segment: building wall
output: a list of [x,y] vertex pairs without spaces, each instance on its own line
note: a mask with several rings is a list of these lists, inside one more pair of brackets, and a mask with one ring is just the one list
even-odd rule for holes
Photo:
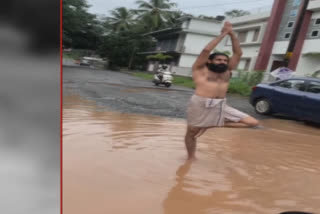
[[175,75],[184,76],[186,76],[191,77],[192,75],[192,69],[189,67],[183,67],[177,66],[173,66],[172,68],[172,72],[173,71]]
[[[306,40],[304,41],[304,45],[302,51],[295,73],[296,76],[303,76],[314,72],[320,70],[320,57],[318,56],[314,57],[310,56],[305,56],[305,54],[310,53],[320,53],[319,46],[320,48],[320,39],[309,39],[311,40]],[[287,49],[289,42],[290,41],[283,41],[279,42],[280,41],[276,42],[272,51],[273,55],[278,55],[277,60],[283,60],[283,57]],[[269,64],[271,65],[273,62],[273,60],[270,60]],[[272,66],[268,66],[269,69]],[[280,58],[278,57],[281,56]]]
[[[304,43],[301,55],[297,66],[296,73],[295,75],[300,76],[309,76],[320,70],[320,56],[309,56],[305,54],[312,53],[320,53],[320,24],[315,24],[315,20],[320,19],[320,1],[313,1],[315,2],[310,1],[309,6],[318,7],[318,11],[313,12],[307,34],[306,39]],[[318,35],[317,36],[313,36],[310,34],[314,31],[318,31]]]
[[310,0],[307,8],[309,10],[315,11],[319,11],[320,5],[320,1],[318,0]]
[[320,71],[320,57],[318,56],[306,56],[302,54],[299,61],[295,74],[295,76],[310,76],[315,73],[315,72]]
[[[280,25],[277,38],[276,41],[289,41],[291,37],[299,10],[299,7],[301,3],[301,0],[287,0],[286,8],[285,8],[282,19]],[[293,26],[289,27],[288,24],[289,22],[293,22]],[[285,38],[286,33],[291,35],[287,38]]]
[[[244,23],[240,25],[233,24],[233,29],[236,34],[237,34],[240,32],[247,32],[246,40],[243,42],[240,43],[243,44],[252,44],[260,45],[262,41],[265,30],[267,24],[267,20],[266,19],[258,22],[248,24]],[[256,41],[253,41],[254,33],[256,29],[259,29],[259,33],[258,38]],[[231,46],[231,39],[229,38],[226,43],[227,46]]]
[[274,44],[272,52],[272,54],[280,54],[284,55],[286,53],[289,43],[289,41],[276,41]]
[[[222,23],[213,22],[195,19],[191,19],[183,23],[183,28],[194,32],[182,32],[179,37],[176,43],[175,50],[182,53],[179,62],[178,67],[173,67],[173,70],[176,70],[177,75],[190,76],[191,74],[191,67],[202,50],[217,34],[221,29]],[[248,70],[253,70],[256,63],[257,58],[267,25],[268,17],[269,12],[261,14],[239,17],[233,20],[229,20],[233,25],[234,32],[248,31],[246,41],[240,44],[243,52],[242,59],[238,65],[238,69],[242,69],[246,66],[246,61],[250,59],[250,62]],[[309,75],[320,69],[320,61],[319,56],[305,56],[306,53],[315,52],[319,52],[320,42],[320,24],[316,25],[314,24],[316,19],[320,17],[320,8],[312,2],[318,2],[316,1],[310,1],[310,2],[316,10],[312,15],[311,23],[308,29],[306,40],[304,42],[301,56],[297,66],[296,73],[297,76]],[[270,71],[272,64],[274,60],[281,61],[287,49],[291,36],[288,38],[284,38],[284,34],[288,33],[292,34],[295,22],[296,16],[298,13],[301,0],[288,0],[281,22],[279,31],[275,42],[272,51],[266,71]],[[231,40],[226,38],[215,48],[221,51],[228,51],[232,52]],[[260,29],[258,40],[253,43],[254,30],[258,28]],[[311,33],[319,29],[319,34],[315,37],[311,37]],[[288,22],[293,22],[292,27],[288,26]]]
[[[236,69],[245,70],[249,70],[247,71],[253,70],[260,48],[260,47],[264,34],[267,24],[268,12],[260,15],[248,16],[242,18],[242,21],[237,19],[233,20],[231,19],[230,21],[233,25],[233,29],[237,35],[241,32],[247,32],[246,40],[240,43],[241,48],[243,52],[243,55]],[[229,51],[232,55],[232,42],[230,37],[228,36],[223,43],[224,47],[221,49]],[[259,29],[259,33],[256,41],[253,41],[254,35],[256,29]],[[249,17],[256,19],[257,20],[250,20]],[[246,64],[249,59],[249,66]]]
[[[296,23],[296,19],[298,14],[300,5],[302,1],[300,0],[287,0],[280,24],[277,36],[275,41],[273,45],[273,47],[267,68],[266,70],[268,75],[272,70],[272,66],[275,60],[276,61],[283,61],[289,44],[290,38],[291,40],[293,30]],[[269,75],[269,80],[272,79]],[[291,25],[288,24],[291,23]]]
[[174,51],[176,48],[178,41],[178,34],[177,36],[169,38],[162,39],[158,39],[156,50],[159,51]]
[[198,56],[203,49],[211,40],[215,38],[214,36],[204,35],[192,33],[187,33],[185,40],[184,47],[185,45],[184,53],[193,54],[197,54]]
[[180,52],[184,52],[185,46],[184,42],[185,44],[186,34],[184,33],[180,33],[179,36],[177,43],[176,50],[174,51]]
[[196,59],[197,59],[198,55],[182,54],[181,53],[179,64],[178,66],[182,67],[186,67],[191,68]]
[[[295,76],[306,76],[311,75],[316,71],[320,70],[320,56],[306,56],[305,54],[313,52],[320,52],[320,24],[315,25],[315,21],[320,17],[320,11],[314,11],[312,15],[311,21],[307,33],[306,38],[303,43],[303,46],[297,66],[295,70]],[[285,34],[288,33],[292,34],[293,28],[288,27],[288,24],[290,21],[295,22],[297,17],[295,16],[293,11],[297,10],[298,12],[299,9],[297,5],[300,2],[297,0],[288,0],[288,4],[285,11],[280,27],[279,33],[276,41],[273,48],[272,53],[273,55],[277,55],[277,57],[281,56],[279,60],[282,60],[286,52],[291,36],[291,34],[289,38],[284,38]],[[318,36],[313,36],[311,35],[313,31],[318,31]],[[270,60],[268,67],[270,70],[273,60]],[[312,1],[310,1],[309,6],[310,5]],[[320,7],[320,3],[318,6]]]
[[318,39],[306,40],[304,41],[304,45],[302,51],[303,55],[304,54],[312,52],[316,52],[320,53],[320,38]]
[[[310,25],[309,24],[308,32],[306,38],[306,40],[320,40],[320,23],[316,24],[316,19],[319,23],[320,17],[320,11],[316,12],[313,12]],[[312,32],[314,31],[318,31],[318,35],[316,36],[312,36]]]
[[210,21],[205,20],[191,19],[190,22],[189,26],[188,24],[188,29],[200,32],[205,32],[213,34],[216,34],[220,32],[222,26],[220,22]]

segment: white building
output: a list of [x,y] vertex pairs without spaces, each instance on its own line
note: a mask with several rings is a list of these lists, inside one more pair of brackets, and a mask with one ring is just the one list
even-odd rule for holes
[[[320,4],[320,0],[310,0],[306,13],[303,20],[302,26],[297,37],[296,44],[293,52],[293,56],[291,59],[288,67],[295,72],[295,76],[305,76],[320,75]],[[287,0],[284,9],[281,11],[282,17],[276,19],[272,23],[270,19],[270,24],[279,25],[276,38],[273,44],[272,50],[265,71],[271,71],[281,66],[289,44],[289,42],[292,36],[294,27],[297,21],[297,17],[303,1],[299,0]],[[279,0],[275,0],[275,5],[278,1],[282,4]]]
[[[229,19],[233,26],[234,30],[238,36],[243,53],[242,58],[236,69],[249,71],[258,70],[272,71],[277,68],[283,66],[283,62],[303,0],[274,0],[272,10],[245,16]],[[158,39],[157,48],[149,54],[160,52],[174,56],[171,69],[175,71],[177,75],[187,76],[191,76],[191,69],[192,65],[206,44],[220,34],[224,22],[216,20],[208,20],[188,17],[183,19],[183,23],[181,28],[171,29],[166,29],[148,34]],[[302,27],[299,32],[293,54],[288,67],[295,72],[295,76],[303,76],[320,75],[320,0],[310,0],[305,17],[304,16]],[[231,40],[228,36],[215,48],[220,51],[232,51]]]
[[[270,16],[270,10],[269,12],[265,12],[258,14],[250,15],[229,19],[233,27],[233,29],[237,36],[243,53],[242,57],[238,65],[237,69],[242,70],[249,71],[253,70],[255,65],[256,61],[261,45],[266,28],[268,19]],[[232,45],[230,37],[227,37],[223,43],[222,50],[226,50],[232,52]]]
[[[157,39],[157,44],[156,49],[149,52],[144,52],[144,54],[149,54],[162,53],[170,55],[174,57],[173,60],[171,70],[176,72],[177,75],[186,76],[191,76],[191,68],[196,59],[199,55],[202,50],[209,42],[220,34],[222,23],[222,21],[216,20],[210,20],[195,18],[187,17],[182,18],[182,23],[181,27],[177,28],[172,28],[156,31],[145,35],[150,35]],[[153,70],[153,63],[151,62],[148,70],[151,71]],[[219,50],[224,46],[222,44],[216,48]]]

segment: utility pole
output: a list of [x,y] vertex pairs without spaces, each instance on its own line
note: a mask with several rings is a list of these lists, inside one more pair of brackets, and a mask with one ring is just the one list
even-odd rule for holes
[[303,21],[307,8],[309,1],[310,0],[301,0],[302,2],[300,6],[300,8],[295,26],[293,30],[292,36],[289,43],[284,59],[285,65],[285,67],[288,67],[291,57],[292,57],[296,42],[297,39],[302,25]]

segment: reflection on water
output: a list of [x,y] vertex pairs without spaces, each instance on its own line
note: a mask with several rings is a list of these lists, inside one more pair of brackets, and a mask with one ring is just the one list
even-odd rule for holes
[[222,128],[209,130],[198,141],[197,155],[199,160],[192,162],[185,162],[186,156],[183,140],[186,127],[185,120],[138,115],[131,115],[112,112],[107,112],[93,103],[76,96],[64,96],[63,148],[63,178],[64,214],[74,213],[151,214],[205,214],[218,213],[235,214],[278,213],[290,210],[296,210],[320,213],[320,188],[318,184],[320,179],[320,135],[319,129],[291,121],[273,120],[263,121],[264,130]]

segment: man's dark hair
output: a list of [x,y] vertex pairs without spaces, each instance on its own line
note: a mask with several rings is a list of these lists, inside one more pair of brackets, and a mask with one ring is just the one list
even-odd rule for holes
[[229,61],[229,56],[227,54],[223,53],[219,53],[221,52],[217,53],[213,53],[209,55],[209,59],[211,60],[215,58],[215,57],[220,55],[225,56],[228,58]]

